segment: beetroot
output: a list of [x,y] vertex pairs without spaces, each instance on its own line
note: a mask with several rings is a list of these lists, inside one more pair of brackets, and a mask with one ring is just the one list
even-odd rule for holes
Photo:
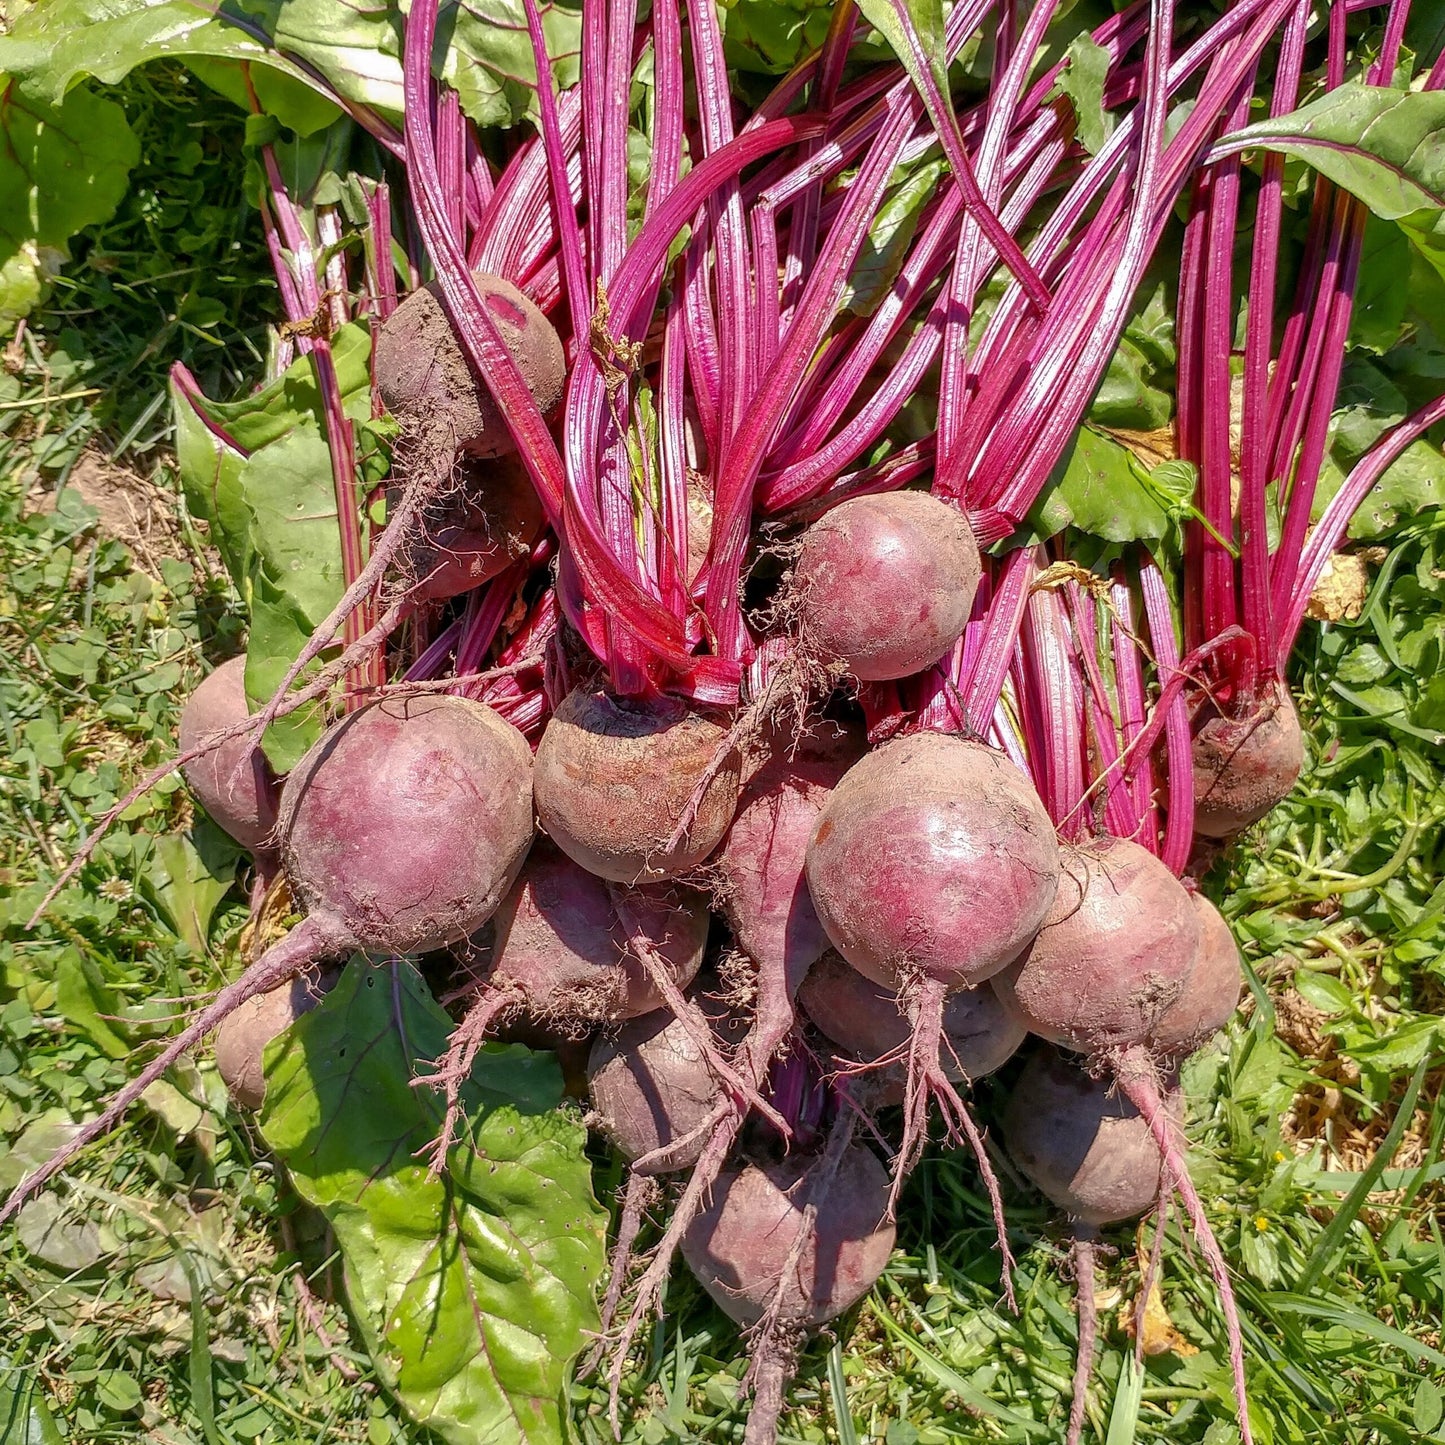
[[739,760],[724,728],[687,704],[673,698],[628,699],[600,690],[577,688],[567,695],[548,722],[537,751],[535,781],[537,813],[543,829],[569,857],[600,877],[627,883],[677,876],[705,860],[720,842],[736,810],[740,781]]
[[905,678],[933,664],[948,652],[967,624],[980,575],[980,554],[964,512],[923,492],[905,491],[856,497],[840,503],[805,531],[792,579],[803,649],[820,661],[840,663],[852,677],[864,682]]
[[1159,1032],[1174,1042],[1176,1051],[1184,1055],[1204,1043],[1222,1028],[1237,1008],[1242,985],[1239,951],[1227,922],[1208,899],[1196,892],[1190,896],[1200,927],[1200,939],[1194,967],[1187,987],[1165,1015]]
[[891,1255],[896,1230],[887,1216],[888,1175],[870,1150],[855,1143],[846,1150],[824,1198],[817,1201],[818,1216],[795,1270],[784,1280],[784,1267],[807,1205],[812,1202],[819,1182],[815,1161],[796,1154],[764,1167],[754,1164],[721,1172],[711,1203],[697,1215],[684,1238],[682,1252],[690,1268],[724,1312],[739,1325],[757,1324],[781,1297],[781,1317],[787,1322],[813,1329],[845,1312],[873,1286]]
[[320,974],[298,976],[280,987],[249,999],[226,1018],[217,1029],[213,1045],[215,1063],[233,1103],[244,1110],[260,1110],[265,1097],[264,1047],[304,1014],[317,1006],[339,977],[333,969]]
[[427,505],[418,528],[405,547],[398,566],[411,585],[410,595],[421,600],[443,601],[489,581],[512,564],[528,556],[544,525],[542,505],[523,467],[514,457],[487,461],[463,458],[460,463],[460,482],[456,490]]
[[[615,1036],[600,1035],[593,1044],[588,1064],[590,1095],[604,1133],[639,1173],[649,1175],[688,1167],[696,1161],[705,1143],[704,1127],[724,1099],[705,1052],[682,1021],[664,1009],[628,1021]],[[690,1139],[684,1148],[671,1147]]]
[[608,1286],[600,1311],[602,1329],[609,1328],[628,1280],[635,1243],[647,1209],[657,1194],[654,1176],[698,1165],[720,1123],[741,1115],[720,1085],[714,1054],[716,1043],[737,1032],[741,1020],[719,997],[703,997],[703,1012],[715,1038],[706,1041],[688,1020],[670,1011],[658,1011],[627,1022],[615,1037],[603,1033],[594,1043],[588,1066],[591,1099],[602,1130],[629,1162],[628,1178],[621,1205]]
[[[1048,1047],[1035,1053],[1014,1085],[1002,1122],[1009,1154],[1040,1191],[1082,1225],[1073,1248],[1079,1319],[1079,1343],[1066,1445],[1075,1445],[1081,1434],[1097,1329],[1094,1295],[1094,1232],[1097,1227],[1137,1217],[1162,1198],[1164,1158],[1149,1125],[1126,1099],[1113,1096],[1109,1087]],[[1176,1120],[1182,1113],[1182,1100],[1176,1089],[1168,1090],[1166,1108]]]
[[1001,997],[1035,1033],[1087,1055],[1105,1068],[1148,1126],[1183,1203],[1216,1286],[1225,1319],[1243,1439],[1249,1444],[1242,1342],[1233,1290],[1225,1261],[1189,1174],[1178,1130],[1160,1083],[1159,1062],[1173,1060],[1196,1043],[1201,1022],[1231,1010],[1238,995],[1238,976],[1225,980],[1217,965],[1198,966],[1204,927],[1191,897],[1163,864],[1135,843],[1101,838],[1068,851],[1056,902],[1029,951],[994,983]]
[[[12,1193],[0,1212],[6,1218],[92,1140],[102,1135],[165,1070],[248,1000],[285,984],[318,960],[359,950],[387,953],[421,952],[463,938],[481,926],[504,896],[532,844],[530,754],[523,736],[483,705],[443,694],[389,696],[356,711],[328,730],[291,773],[282,797],[278,829],[290,890],[309,915],[213,999],[104,1110]],[[440,1164],[460,1110],[459,1084],[449,1090],[447,1116],[434,1160]]]
[[[1134,1218],[1155,1205],[1161,1189],[1162,1157],[1149,1126],[1135,1107],[1113,1089],[1110,1081],[1092,1078],[1083,1068],[1049,1048],[1041,1048],[1031,1056],[1010,1093],[1003,1117],[1003,1135],[1009,1153],[1021,1170],[1050,1201],[1090,1228]],[[1177,1088],[1165,1093],[1170,1114],[1176,1119],[1182,1114]]]
[[[187,763],[182,770],[186,781],[213,821],[249,851],[264,851],[272,847],[277,805],[277,785],[263,754],[254,741],[237,736]],[[178,747],[183,754],[191,752],[218,733],[247,718],[249,711],[244,685],[246,658],[238,657],[219,665],[192,693],[180,715]]]
[[[387,409],[431,439],[439,450],[450,452],[459,449],[480,457],[499,456],[515,450],[511,434],[485,383],[473,374],[440,300],[440,287],[434,282],[407,295],[377,334],[374,358],[375,382]],[[541,311],[509,280],[479,272],[472,275],[486,307],[544,414],[561,400],[566,374],[566,357],[560,337]]]
[[280,823],[284,866],[294,894],[311,913],[325,913],[341,921],[363,950],[401,953],[426,951],[466,937],[492,916],[519,870],[532,841],[530,752],[521,734],[484,705],[441,693],[383,699],[354,713],[328,731],[294,769],[283,792]]
[[744,1445],[769,1445],[774,1440],[786,1385],[802,1335],[844,1313],[870,1290],[885,1269],[896,1235],[888,1216],[889,1177],[870,1150],[851,1141],[851,1128],[835,1125],[826,1154],[812,1160],[796,1153],[777,1163],[749,1164],[721,1172],[709,1204],[692,1219],[682,1242],[682,1253],[695,1276],[731,1320],[750,1328],[748,1383],[754,1396]]
[[[861,975],[831,950],[808,973],[799,992],[799,1002],[806,1015],[830,1041],[864,1063],[905,1058],[911,1032],[897,995]],[[1003,1006],[989,982],[953,993],[945,1001],[942,1068],[955,1083],[967,1083],[995,1072],[1019,1049],[1027,1031]]]
[[[829,791],[860,744],[851,734],[822,723],[816,737],[801,740],[795,757],[775,738],[769,756],[750,780],[737,816],[716,861],[724,906],[738,941],[756,965],[751,1026],[736,1052],[737,1071],[749,1096],[761,1088],[794,1024],[793,998],[806,966],[827,945],[808,897],[803,865],[810,830]],[[691,1175],[651,1261],[639,1281],[635,1301],[616,1348],[612,1378],[614,1400],[628,1347],[664,1289],[673,1255],[724,1166],[743,1125],[746,1111],[725,1099],[714,1112]],[[614,1252],[608,1306],[615,1306],[617,1285],[630,1264],[631,1236],[623,1229]],[[634,1195],[629,1190],[628,1211],[634,1209]]]
[[1147,1045],[1156,1052],[1171,1052],[1183,1041],[1170,1033],[1167,1021],[1193,971],[1201,930],[1189,893],[1155,856],[1131,841],[1105,838],[1064,850],[1058,891],[1045,922],[1023,956],[994,982],[1000,996],[1031,1032],[1076,1051],[1092,1054],[1130,1045]]
[[[698,973],[707,939],[710,918],[701,896],[670,885],[627,890],[591,875],[548,843],[539,842],[484,933],[473,942],[485,962],[485,976],[440,1065],[438,1077],[457,1085],[469,1075],[481,1043],[501,1025],[521,1017],[571,1037],[666,1006],[680,1014],[693,1035],[705,1039],[705,1025],[680,992]],[[718,1073],[727,1076],[726,1066],[714,1058]]]
[[804,975],[830,945],[813,904],[804,873],[806,851],[815,823],[833,788],[865,750],[861,736],[823,722],[815,733],[801,740],[795,751],[780,738],[774,738],[767,760],[749,780],[740,797],[736,815],[716,859],[722,908],[738,945],[761,967],[780,971],[791,999]]
[[655,885],[635,890],[616,889],[572,861],[550,844],[539,842],[492,920],[490,989],[509,997],[535,1020],[590,1025],[633,1018],[663,1007],[664,1001],[643,962],[629,950],[630,932],[618,915],[618,895],[627,898],[638,926],[678,988],[685,988],[698,973],[707,939],[710,918],[701,896],[676,886]]
[[1229,838],[1266,815],[1292,791],[1303,766],[1303,738],[1298,713],[1286,689],[1277,685],[1238,717],[1226,716],[1211,708],[1194,735],[1195,831],[1210,838]]
[[918,733],[884,744],[849,770],[821,813],[807,852],[807,878],[815,906],[832,943],[854,968],[886,987],[904,989],[922,978],[953,988],[971,986],[993,975],[1015,958],[1042,924],[1059,882],[1058,846],[1053,827],[1029,779],[1004,757],[978,742],[935,733]]
[[879,748],[849,770],[821,813],[807,852],[806,874],[816,909],[834,946],[859,973],[895,991],[912,1027],[906,1069],[903,1140],[894,1165],[894,1198],[925,1144],[929,1100],[938,1099],[952,1137],[968,1139],[993,1207],[1006,1292],[1012,1302],[1011,1265],[999,1185],[971,1116],[943,1067],[945,995],[988,979],[1017,955],[1040,927],[1058,888],[1059,852],[1055,831],[1032,784],[1011,762],[979,742],[928,732],[904,736]]

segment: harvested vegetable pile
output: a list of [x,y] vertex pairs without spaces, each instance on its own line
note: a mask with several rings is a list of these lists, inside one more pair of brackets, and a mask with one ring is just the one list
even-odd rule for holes
[[[711,5],[583,0],[580,78],[555,86],[543,13],[527,0],[535,130],[483,135],[432,71],[438,3],[414,0],[404,25],[402,128],[308,77],[373,137],[374,173],[302,194],[264,140],[262,210],[287,311],[263,404],[209,402],[183,369],[173,379],[189,494],[253,610],[251,652],[216,669],[186,706],[176,758],[111,813],[179,766],[201,806],[254,857],[253,914],[292,922],[0,1209],[6,1219],[208,1034],[235,1104],[285,1134],[276,1078],[330,1067],[314,1025],[385,985],[378,961],[408,959],[451,1030],[415,1067],[412,1157],[465,1192],[491,1157],[478,1101],[515,1045],[555,1050],[598,1138],[627,1161],[610,1258],[601,1292],[591,1365],[610,1383],[614,1427],[628,1363],[683,1266],[748,1335],[749,1443],[774,1441],[799,1347],[867,1295],[889,1259],[901,1192],[930,1142],[970,1150],[996,1226],[1000,1299],[1015,1307],[1006,1192],[983,1120],[997,1116],[1012,1165],[1071,1221],[1082,1316],[1068,1445],[1081,1438],[1095,1324],[1091,1279],[1099,1230],[1179,1202],[1216,1285],[1243,1441],[1251,1445],[1245,1352],[1230,1274],[1188,1171],[1179,1070],[1234,1014],[1244,983],[1234,939],[1198,882],[1218,853],[1291,791],[1304,755],[1284,672],[1314,587],[1379,476],[1445,416],[1438,397],[1395,426],[1322,498],[1326,427],[1339,387],[1367,205],[1308,143],[1344,105],[1433,100],[1441,64],[1400,91],[1405,4],[1388,4],[1369,67],[1346,66],[1363,7],[1240,0],[1221,13],[1139,0],[1057,48],[1060,5],[840,3],[819,47],[743,103]],[[1151,367],[1177,378],[1165,460],[1140,461],[1138,428],[1085,425],[1137,348],[1145,294],[1163,282],[1177,319]],[[332,496],[286,493],[287,412],[300,405],[321,422]],[[325,531],[332,567],[298,591],[286,522]],[[1089,516],[1091,477],[1102,470],[1132,499],[1132,515]],[[275,523],[260,539],[232,504],[265,475]],[[984,37],[989,83],[949,89]],[[561,1380],[539,1368],[533,1402],[545,1416]],[[997,1073],[984,1114],[973,1086]]]

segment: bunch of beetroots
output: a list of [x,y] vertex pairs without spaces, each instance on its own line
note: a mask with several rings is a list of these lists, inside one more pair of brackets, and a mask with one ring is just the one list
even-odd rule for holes
[[[996,73],[986,99],[959,111],[937,85],[905,5],[894,6],[907,63],[878,65],[846,6],[824,42],[739,124],[714,8],[585,0],[581,81],[537,86],[537,128],[495,173],[431,71],[439,5],[413,0],[404,34],[405,132],[358,116],[406,166],[408,274],[433,276],[400,300],[390,270],[352,287],[335,215],[303,216],[267,146],[263,216],[293,321],[332,295],[365,297],[376,402],[398,421],[385,527],[363,547],[357,508],[339,504],[345,592],[268,699],[247,697],[242,660],[217,668],[185,707],[177,762],[206,811],[255,856],[254,908],[281,885],[305,917],[213,999],[74,1141],[10,1194],[6,1217],[213,1028],[217,1063],[239,1106],[261,1103],[264,1044],[321,998],[347,955],[428,956],[457,1027],[427,1080],[446,1100],[434,1171],[465,1133],[461,1088],[489,1038],[555,1045],[574,1063],[596,1127],[629,1163],[603,1314],[614,1420],[629,1349],[658,1308],[677,1255],[750,1338],[748,1441],[771,1441],[799,1343],[866,1295],[891,1253],[899,1191],[924,1149],[935,1103],[948,1140],[971,1147],[992,1206],[1006,1298],[1013,1286],[1004,1203],[968,1093],[1035,1038],[1003,1104],[1004,1140],[1021,1171],[1075,1222],[1082,1330],[1069,1442],[1080,1436],[1094,1331],[1089,1283],[1096,1232],[1178,1192],[1219,1288],[1246,1445],[1243,1357],[1229,1274],[1187,1173],[1176,1070],[1236,1009],[1241,967],[1228,926],[1188,876],[1195,836],[1227,838],[1279,802],[1302,766],[1301,727],[1280,678],[1313,580],[1374,477],[1441,412],[1427,408],[1368,456],[1305,541],[1319,455],[1308,417],[1329,417],[1354,276],[1337,252],[1359,240],[1350,206],[1318,207],[1281,358],[1270,357],[1281,168],[1266,161],[1246,357],[1245,457],[1237,515],[1230,494],[1227,356],[1204,343],[1230,330],[1238,154],[1218,145],[1278,44],[1273,110],[1295,103],[1308,11],[1285,0],[1244,0],[1177,41],[1169,0],[1129,7],[1094,30],[1114,130],[1095,156],[1076,146],[1058,65],[1033,73],[1057,5],[1036,5],[1020,29],[986,0],[956,4],[944,30],[945,63],[996,24]],[[1056,543],[1008,549],[1084,420],[1166,228],[1188,209],[1181,284],[1180,453],[1199,464],[1201,525],[1186,536],[1187,604],[1170,599],[1163,569],[1141,548],[1091,575]],[[874,307],[856,306],[848,287],[898,171],[937,148],[948,164]],[[354,459],[325,336],[302,336],[327,413],[339,499],[355,497]],[[283,779],[260,747],[271,721],[319,701],[340,714]],[[639,219],[628,171],[633,68],[651,55],[651,171]],[[936,363],[938,415],[922,439],[895,424]],[[391,208],[382,185],[369,188],[369,256],[392,255]],[[1273,552],[1258,518],[1288,470],[1293,489]],[[538,75],[550,76],[538,6],[524,1]]]

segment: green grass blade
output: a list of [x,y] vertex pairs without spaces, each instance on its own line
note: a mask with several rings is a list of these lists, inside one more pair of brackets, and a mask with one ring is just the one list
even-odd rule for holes
[[1145,1379],[1145,1369],[1135,1362],[1133,1351],[1124,1351],[1123,1363],[1106,1436],[1106,1445],[1133,1445],[1136,1435]]
[[209,1346],[209,1333],[204,1288],[195,1267],[183,1252],[180,1258],[190,1289],[191,1344],[188,1361],[191,1404],[201,1424],[207,1445],[222,1445],[215,1418],[212,1358]]
[[1335,1300],[1323,1300],[1295,1294],[1275,1293],[1269,1301],[1274,1310],[1317,1320],[1332,1325],[1337,1325],[1401,1351],[1416,1361],[1445,1368],[1445,1354],[1384,1323],[1371,1315]]
[[923,1371],[946,1389],[952,1391],[969,1410],[993,1417],[1027,1434],[1047,1434],[1047,1427],[1028,1416],[997,1403],[942,1360],[921,1347],[887,1311],[875,1306],[873,1312],[891,1338],[913,1356]]
[[828,1354],[827,1372],[837,1428],[839,1445],[859,1445],[853,1419],[848,1405],[846,1381],[844,1374],[841,1342],[835,1340]]
[[1317,1283],[1333,1259],[1351,1226],[1392,1159],[1412,1118],[1415,1105],[1432,1057],[1428,1054],[1418,1064],[1390,1129],[1374,1157],[1315,1246],[1297,1285],[1298,1293],[1306,1296]]

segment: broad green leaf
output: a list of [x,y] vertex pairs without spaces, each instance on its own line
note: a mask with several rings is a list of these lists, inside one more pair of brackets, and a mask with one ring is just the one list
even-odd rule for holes
[[558,1107],[563,1093],[555,1060],[515,1045],[484,1048],[465,1092],[464,1140],[451,1149],[445,1176],[431,1180],[421,1153],[437,1135],[442,1113],[438,1093],[414,1082],[445,1050],[452,1024],[409,963],[374,966],[356,958],[326,1000],[268,1048],[263,1134],[284,1161],[300,1194],[327,1216],[342,1251],[349,1304],[381,1375],[414,1420],[457,1445],[548,1445],[565,1440],[566,1390],[571,1363],[598,1322],[595,1290],[602,1267],[605,1217],[593,1198],[583,1127]]
[[[902,11],[911,23],[927,62],[929,73],[941,96],[948,97],[948,83],[945,59],[945,24],[943,0],[859,0],[858,9],[862,16],[887,41],[922,97],[926,92],[916,54],[908,39]],[[943,123],[941,117],[932,117],[937,125]]]
[[[247,646],[246,691],[253,708],[269,701],[313,631],[341,598],[344,585],[330,455],[325,436],[310,420],[253,454],[241,476],[241,484],[251,519],[251,545],[255,562],[251,591],[251,627]],[[320,734],[322,720],[320,706],[301,710],[269,727],[262,748],[278,773],[289,771]]]
[[[234,65],[247,61],[256,73],[276,71],[286,83],[258,82],[258,98],[287,125],[305,134],[336,115],[297,95],[297,87],[316,89],[306,67],[312,67],[345,100],[371,107],[396,123],[401,116],[403,7],[396,3],[349,5],[337,0],[247,0],[203,8],[187,0],[48,0],[17,18],[10,35],[0,40],[0,66],[24,76],[37,93],[58,101],[80,77],[115,83],[135,66],[164,56],[202,62],[200,74],[225,94],[236,95]],[[467,6],[446,5],[438,27],[437,71],[458,91],[464,111],[481,126],[509,125],[525,115],[534,98],[535,70],[522,0],[468,0]],[[543,8],[543,25],[559,84],[575,80],[580,31],[579,7],[554,3]]]
[[210,923],[219,904],[233,884],[240,851],[215,825],[202,822],[191,836],[173,833],[157,838],[148,873],[150,889],[178,936],[200,956],[207,952]]
[[826,36],[833,10],[831,0],[720,0],[718,9],[728,67],[767,74],[784,73],[806,55],[821,48]]
[[27,1202],[16,1215],[15,1234],[21,1245],[31,1254],[64,1273],[89,1269],[116,1246],[114,1235],[86,1216],[78,1214],[53,1193],[43,1193]]
[[187,59],[186,65],[202,82],[234,103],[240,109],[249,113],[252,109],[247,79],[264,114],[303,138],[334,124],[343,114],[333,102],[318,92],[311,82],[297,78],[290,70],[268,65],[248,65],[244,62],[197,55]]
[[1155,431],[1167,426],[1174,408],[1169,393],[1152,384],[1155,369],[1144,351],[1126,335],[1115,349],[1104,378],[1090,405],[1089,418],[1105,427],[1141,431]]
[[1445,1404],[1439,1386],[1427,1378],[1420,1380],[1416,1387],[1412,1406],[1413,1422],[1418,1433],[1423,1436],[1434,1432],[1445,1416]]
[[[222,429],[240,452],[251,453],[280,438],[308,417],[320,425],[325,422],[313,363],[304,355],[293,362],[281,377],[252,394],[230,403],[202,401],[203,417]],[[370,417],[369,331],[365,326],[353,323],[339,329],[330,342],[344,408],[354,422]]]
[[63,1438],[45,1401],[39,1376],[30,1360],[17,1365],[0,1356],[0,1439],[8,1445],[62,1445]]
[[[71,1142],[82,1127],[61,1109],[51,1107],[36,1115],[17,1138],[10,1142],[5,1153],[0,1156],[0,1197],[8,1194],[31,1172],[42,1165],[57,1151]],[[0,1430],[0,1440],[9,1440],[7,1436]],[[0,1407],[0,1421],[5,1417]]]
[[119,998],[103,979],[97,965],[72,945],[59,952],[56,962],[56,1008],[67,1022],[84,1034],[109,1058],[125,1058],[132,1046],[119,1030],[125,1027],[116,1021],[122,1009]]
[[[1445,456],[1429,442],[1421,441],[1409,446],[1379,480],[1351,519],[1347,534],[1354,540],[1372,540],[1389,535],[1405,520],[1445,503]],[[1327,456],[1322,466],[1312,511],[1317,518],[1345,480],[1347,472]]]
[[210,541],[218,548],[244,603],[249,605],[254,560],[250,540],[250,518],[245,506],[241,481],[247,462],[247,453],[232,445],[226,433],[206,420],[214,405],[182,394],[172,381],[171,394],[178,471],[189,511],[208,525]]
[[67,256],[69,239],[84,227],[109,219],[127,190],[130,170],[139,159],[139,144],[119,106],[81,89],[51,103],[25,93],[13,78],[0,72],[0,135],[5,146],[0,158],[0,325],[23,317],[42,297],[45,283]]
[[1090,427],[1084,426],[1041,493],[1029,518],[1029,529],[1024,536],[1011,539],[1010,545],[1029,540],[1044,540],[1070,526],[1112,543],[1163,538],[1170,528],[1173,517],[1182,514],[1178,477],[1165,466],[1156,478],[1126,447]]
[[1058,81],[1058,91],[1068,97],[1076,115],[1078,139],[1090,154],[1097,154],[1108,140],[1116,125],[1116,117],[1103,106],[1103,92],[1110,65],[1108,52],[1085,33],[1077,36],[1068,47],[1065,64]]
[[1346,190],[1382,219],[1396,221],[1429,262],[1445,275],[1445,91],[1403,91],[1351,81],[1295,112],[1252,125],[1223,139],[1211,155],[1215,157],[1257,147],[1273,150],[1301,159]]
[[[1329,450],[1322,464],[1312,510],[1315,521],[1340,488],[1350,468],[1391,427],[1407,416],[1412,404],[1377,363],[1356,353],[1346,362],[1331,423]],[[1404,519],[1445,503],[1445,457],[1432,443],[1422,440],[1411,445],[1383,475],[1350,520],[1349,536],[1360,541],[1386,535]]]
[[1391,350],[1399,337],[1409,300],[1410,244],[1401,228],[1372,215],[1368,218],[1362,245],[1349,336],[1349,344],[1381,355]]
[[920,165],[905,175],[884,201],[870,226],[868,235],[848,280],[841,306],[859,316],[870,316],[884,300],[900,273],[923,212],[947,169],[944,161],[936,159]]
[[[333,478],[320,397],[311,360],[302,356],[279,378],[251,396],[227,404],[186,396],[172,386],[179,469],[189,508],[204,519],[250,613],[246,684],[253,706],[269,700],[304,643],[342,595],[343,583]],[[333,337],[332,349],[345,412],[359,425],[370,416],[369,333],[364,326],[348,325]],[[317,705],[277,722],[267,732],[262,746],[277,770],[288,771],[320,733],[322,711]]]
[[1435,62],[1445,48],[1445,0],[1415,0],[1411,7],[1405,30],[1405,44],[1415,54],[1418,66],[1427,68]]
[[1255,148],[1270,149],[1302,159],[1362,201],[1371,211],[1385,219],[1398,220],[1445,208],[1445,91],[1403,91],[1350,81],[1295,112],[1251,125],[1224,138],[1211,153],[1213,158]]
[[[300,85],[311,84],[303,69],[276,52],[258,18],[237,6],[228,13],[179,0],[49,0],[18,15],[8,35],[0,39],[0,65],[26,78],[27,89],[58,103],[80,79],[91,77],[105,84],[116,84],[136,65],[162,58],[211,58],[280,69]],[[202,75],[210,84],[215,71]]]
[[1305,1001],[1326,1015],[1336,1015],[1348,1012],[1352,1005],[1352,999],[1349,991],[1340,980],[1330,975],[1310,970],[1301,969],[1295,974],[1295,989]]

